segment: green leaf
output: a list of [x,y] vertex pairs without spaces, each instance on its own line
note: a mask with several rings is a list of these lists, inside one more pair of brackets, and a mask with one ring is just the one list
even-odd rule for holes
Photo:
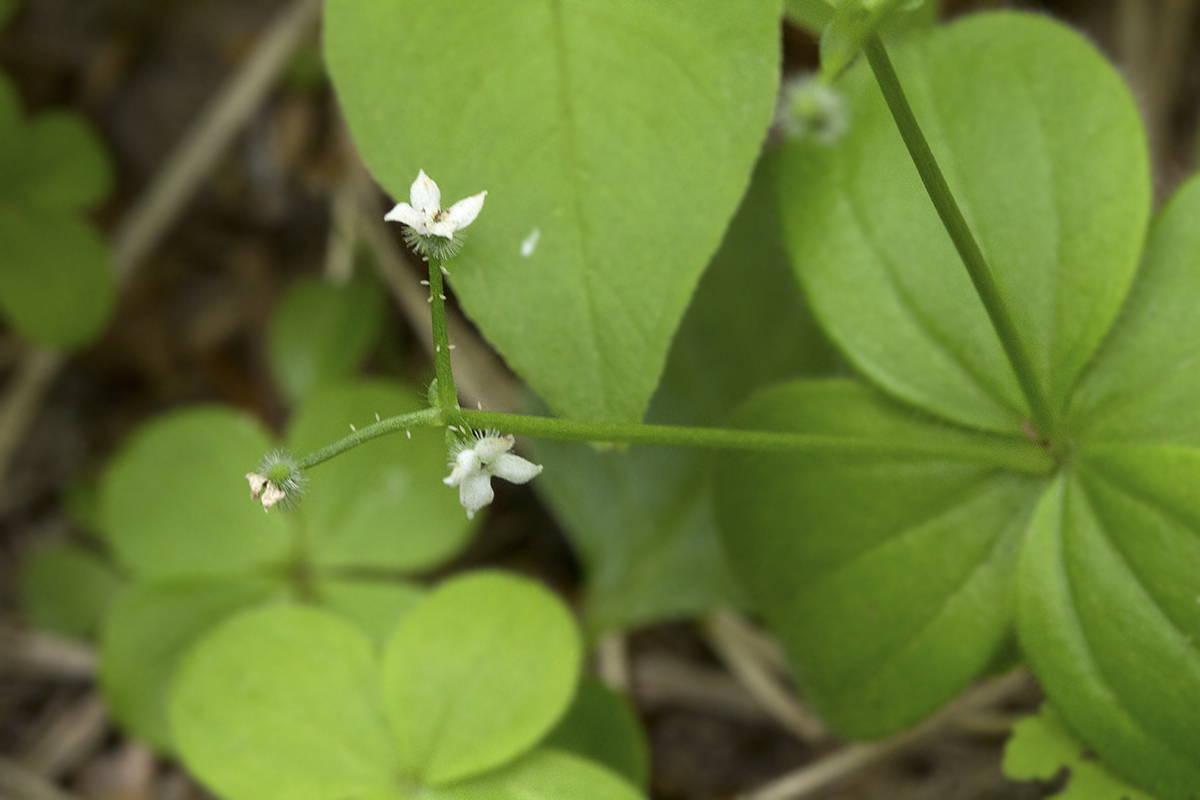
[[[446,453],[443,435],[431,429],[416,429],[410,439],[401,433],[375,439],[307,472],[309,489],[294,517],[304,526],[307,557],[315,564],[326,566],[366,566],[413,570],[435,566],[459,550],[471,529],[455,493],[441,482],[446,473]],[[289,446],[296,455],[315,450],[349,433],[352,425],[360,427],[375,423],[376,415],[390,416],[427,407],[415,389],[382,381],[365,381],[327,387],[315,393],[299,410],[288,432]]]
[[315,389],[349,377],[362,362],[379,333],[383,312],[383,297],[376,284],[360,278],[338,286],[318,279],[299,280],[291,286],[273,315],[268,340],[272,371],[284,394],[293,405],[307,398]]
[[23,564],[20,575],[20,594],[22,607],[32,625],[63,635],[73,637],[88,637],[95,631],[110,604],[123,587],[123,581],[113,568],[93,553],[76,545],[54,544],[37,549]]
[[282,591],[281,587],[266,581],[247,578],[201,578],[172,580],[137,584],[119,597],[104,620],[101,638],[101,684],[109,707],[116,719],[136,736],[164,753],[172,749],[167,713],[168,696],[181,658],[203,635],[230,616],[243,609],[263,602]]
[[420,167],[439,183],[447,203],[484,189],[489,192],[484,212],[468,231],[469,243],[450,269],[452,285],[465,310],[506,359],[559,412],[567,416],[625,420],[640,418],[657,384],[671,340],[693,290],[743,192],[774,108],[779,68],[779,0],[613,0],[603,3],[474,0],[448,4],[405,0],[332,0],[326,5],[325,50],[335,87],[358,147],[376,179],[398,199],[405,199]]
[[104,532],[118,560],[140,578],[224,574],[283,559],[289,544],[282,514],[264,515],[260,506],[250,500],[244,473],[253,469],[272,443],[258,423],[246,415],[219,407],[187,409],[161,417],[140,429],[111,462],[103,483],[101,504]]
[[820,36],[826,27],[833,21],[836,9],[835,5],[829,0],[785,0],[784,9],[787,21],[800,27],[815,36]]
[[330,613],[307,607],[283,606],[241,614],[200,642],[180,670],[171,701],[171,721],[181,755],[190,770],[214,791],[230,800],[337,800],[354,797],[396,797],[388,791],[398,776],[395,751],[383,717],[379,686],[379,671],[372,644],[358,629]]
[[22,170],[28,181],[24,186],[5,186],[5,193],[19,194],[28,202],[37,207],[49,210],[73,211],[95,204],[110,192],[112,181],[112,169],[104,146],[80,116],[69,112],[55,111],[41,114],[32,121],[26,130],[27,144],[20,154]]
[[826,435],[885,448],[912,447],[912,456],[847,449],[828,453],[732,453],[723,459],[714,477],[719,525],[729,563],[785,649],[803,693],[839,733],[852,738],[877,738],[897,732],[936,710],[981,673],[1004,642],[1011,623],[1010,587],[1021,536],[1044,480],[1006,470],[1000,461],[1037,448],[1027,441],[1005,440],[927,420],[853,381],[787,383],[756,396],[734,419],[739,427]]
[[[1136,108],[1120,76],[1083,37],[1040,16],[996,12],[968,17],[894,51],[896,66],[915,111],[1033,357],[1035,373],[1056,408],[1062,408],[1086,363],[1116,316],[1135,272],[1146,225],[1150,193],[1145,141]],[[836,147],[801,141],[785,146],[781,174],[785,234],[797,273],[819,320],[857,368],[888,393],[951,420],[993,431],[1017,433],[1028,410],[992,326],[930,201],[865,63],[846,73],[844,84],[851,110],[851,129]]]
[[[623,451],[600,452],[585,444],[531,440],[528,447],[546,470],[533,485],[547,501],[586,562],[588,585],[585,621],[590,636],[677,616],[698,614],[738,600],[721,555],[712,513],[708,480],[709,454],[687,448],[631,447]],[[663,380],[647,415],[650,421],[668,424],[715,425],[756,388],[787,377],[828,373],[835,356],[806,308],[789,271],[781,241],[772,183],[771,159],[761,164],[719,251],[700,282],[672,346]]]
[[634,785],[646,789],[649,778],[649,755],[646,737],[636,714],[628,702],[594,678],[585,678],[580,685],[574,701],[558,725],[544,740],[543,745],[580,755],[610,769]]
[[315,593],[321,604],[358,624],[370,637],[376,645],[382,647],[389,639],[399,621],[415,608],[424,595],[424,590],[417,586],[401,582],[385,582],[360,578],[320,578],[315,581]]
[[1005,749],[1003,768],[1006,775],[1017,780],[1041,779],[1050,781],[1066,766],[1070,771],[1070,781],[1067,788],[1051,796],[1048,800],[1155,800],[1148,795],[1132,787],[1112,774],[1102,765],[1086,757],[1086,748],[1068,729],[1053,708],[1047,702],[1038,713],[1017,722]]
[[[821,71],[827,78],[832,79],[845,69],[862,51],[865,42],[871,36],[884,33],[897,26],[897,19],[914,13],[906,7],[912,5],[911,0],[839,0],[830,12],[830,18],[822,28],[815,31],[820,37],[820,49]],[[922,8],[924,4],[917,2],[917,9]]]
[[1073,431],[1084,441],[1122,441],[1200,446],[1200,315],[1200,283],[1196,278],[1200,262],[1200,230],[1194,222],[1200,215],[1200,178],[1193,178],[1174,196],[1156,220],[1150,234],[1139,272],[1122,312],[1073,399],[1070,420]]
[[91,227],[69,215],[29,205],[19,205],[0,199],[0,308],[11,325],[23,336],[40,344],[67,349],[79,347],[96,336],[107,322],[115,300],[115,284],[110,268],[107,247]]
[[623,780],[608,770],[578,756],[549,749],[538,749],[511,765],[480,777],[422,795],[430,800],[569,800],[638,800],[644,796]]
[[401,622],[384,652],[384,701],[406,775],[431,787],[441,787],[503,765],[531,747],[551,729],[566,709],[576,687],[582,654],[579,636],[569,612],[553,595],[531,581],[497,573],[481,573],[444,582]]
[[1167,800],[1190,798],[1200,782],[1200,717],[1200,647],[1200,498],[1194,489],[1200,472],[1200,450],[1160,445],[1097,445],[1086,447],[1040,503],[1021,554],[1017,586],[1017,627],[1028,661],[1047,694],[1069,724],[1114,770]]

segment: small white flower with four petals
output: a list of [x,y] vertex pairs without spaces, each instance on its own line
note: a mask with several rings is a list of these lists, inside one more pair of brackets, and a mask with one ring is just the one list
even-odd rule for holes
[[451,474],[443,480],[446,485],[459,487],[460,502],[466,510],[468,519],[472,518],[477,511],[492,502],[495,496],[489,481],[494,476],[520,485],[531,480],[542,472],[542,467],[509,452],[514,444],[513,436],[502,436],[492,430],[477,438],[473,446],[462,445],[451,452]]
[[444,211],[440,206],[440,190],[436,183],[421,170],[410,188],[410,203],[399,202],[385,216],[385,221],[400,222],[412,228],[415,233],[424,236],[434,236],[453,240],[455,232],[470,225],[481,211],[487,191],[462,199]]

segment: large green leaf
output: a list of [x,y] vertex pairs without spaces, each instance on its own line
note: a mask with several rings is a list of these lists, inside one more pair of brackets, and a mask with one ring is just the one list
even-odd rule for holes
[[1200,446],[1200,286],[1200,185],[1199,176],[1179,190],[1156,220],[1147,243],[1140,270],[1122,312],[1073,399],[1070,420],[1073,433],[1088,441],[1134,441]]
[[449,581],[435,590],[401,622],[384,652],[384,700],[405,775],[421,784],[437,787],[478,775],[506,763],[530,748],[550,730],[566,709],[576,686],[581,659],[580,639],[569,611],[543,588],[527,580],[496,573],[482,573]]
[[564,717],[543,742],[543,746],[550,747],[574,753],[606,766],[638,787],[646,788],[649,780],[649,756],[648,743],[637,714],[628,700],[609,689],[597,679],[588,677],[580,683],[575,699]]
[[377,285],[364,279],[356,279],[339,286],[325,280],[311,279],[298,281],[290,287],[273,314],[268,341],[272,372],[289,401],[295,404],[307,398],[316,388],[347,378],[361,363],[379,333],[383,312],[383,297]]
[[423,795],[430,800],[567,800],[638,800],[643,797],[634,787],[611,772],[578,756],[546,748],[537,750],[509,766],[481,777]]
[[[855,381],[792,382],[757,395],[734,419],[739,426],[846,438],[845,452],[809,453],[736,453],[725,456],[714,477],[720,530],[731,566],[787,652],[802,691],[837,731],[853,738],[874,738],[894,733],[936,710],[978,676],[1004,642],[1011,623],[1011,581],[1021,537],[1044,479],[1011,471],[1028,458],[1027,468],[1034,473],[1050,466],[1030,442],[957,429],[921,417]],[[849,446],[865,442],[877,450],[865,453]]]
[[743,192],[773,110],[779,74],[779,0],[612,0],[602,3],[574,0],[432,3],[415,0],[331,0],[326,5],[325,53],[343,109],[360,150],[376,179],[398,199],[405,199],[420,167],[440,183],[446,202],[487,189],[485,211],[468,231],[470,242],[451,267],[451,283],[468,314],[517,371],[563,415],[626,420],[640,418],[657,384],[671,339],[697,280]]
[[111,565],[92,552],[74,544],[56,543],[41,548],[30,555],[21,566],[19,587],[22,607],[31,622],[37,626],[65,636],[86,637],[94,632],[109,606],[123,587],[124,582]]
[[[309,471],[308,493],[294,516],[303,529],[305,556],[315,564],[326,566],[368,566],[412,570],[434,567],[461,547],[471,529],[454,492],[441,483],[447,469],[444,436],[425,428],[413,430],[411,440],[402,433],[377,438]],[[315,393],[298,412],[289,430],[288,443],[297,456],[325,445],[351,432],[351,424],[361,428],[376,421],[376,415],[391,416],[428,407],[415,389],[381,380],[329,386]]]
[[398,622],[416,607],[425,592],[414,584],[398,581],[369,580],[364,577],[321,577],[314,581],[314,593],[322,605],[336,611],[359,625],[377,645],[381,646],[389,640]]
[[[1119,76],[1083,37],[1040,16],[996,12],[969,17],[895,50],[896,66],[917,116],[991,268],[1033,360],[1036,376],[1057,409],[1063,407],[1081,372],[1116,315],[1136,269],[1150,206],[1146,147],[1136,108]],[[800,141],[785,148],[781,180],[786,235],[796,270],[824,327],[859,369],[887,392],[952,420],[993,431],[1017,432],[1028,411],[998,340],[961,263],[930,202],[866,64],[860,64],[844,78],[852,114],[851,130],[836,147]]]
[[199,643],[180,670],[171,699],[171,723],[181,755],[191,771],[215,791],[230,800],[337,800],[356,797],[391,797],[386,788],[395,786],[399,775],[394,748],[383,715],[378,668],[372,643],[359,630],[328,612],[297,606],[281,606],[242,614]]
[[222,408],[212,407],[179,411],[156,420],[138,431],[110,463],[102,486],[101,509],[104,532],[118,560],[140,578],[192,575],[222,575],[281,560],[289,548],[284,518],[279,514],[264,515],[261,507],[251,501],[244,474],[253,468],[272,443],[259,424],[246,415]]
[[106,699],[116,719],[136,735],[162,752],[169,752],[172,746],[167,716],[168,695],[181,658],[201,636],[238,611],[262,602],[283,589],[266,581],[243,578],[192,578],[137,584],[122,594],[104,620],[101,639],[101,681]]
[[1195,491],[1200,471],[1200,450],[1166,445],[1115,445],[1088,446],[1040,503],[1020,559],[1017,590],[1018,631],[1030,665],[1056,707],[1090,747],[1119,772],[1168,800],[1192,798],[1200,780],[1200,646],[1200,495]]
[[[545,470],[534,485],[545,498],[586,562],[588,586],[585,622],[591,635],[675,616],[697,614],[738,599],[719,550],[707,478],[712,455],[695,449],[634,446],[621,451],[600,452],[586,444],[531,439],[529,446]],[[781,240],[772,183],[772,159],[763,162],[713,261],[703,276],[674,341],[661,384],[648,413],[648,420],[664,424],[719,425],[734,407],[762,385],[789,377],[827,373],[835,357],[805,306],[789,271]]]

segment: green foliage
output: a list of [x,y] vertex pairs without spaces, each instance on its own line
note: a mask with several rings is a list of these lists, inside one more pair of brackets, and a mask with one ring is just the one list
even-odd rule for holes
[[[739,600],[721,556],[712,512],[708,476],[712,454],[685,448],[634,446],[622,451],[598,451],[586,444],[533,440],[529,443],[533,458],[546,468],[533,486],[545,497],[588,565],[588,591],[584,622],[590,635],[649,623],[666,618],[701,613]],[[834,361],[832,350],[813,322],[789,274],[780,235],[769,160],[760,167],[722,245],[702,279],[675,338],[660,387],[648,413],[648,421],[670,424],[718,424],[756,388],[785,377],[828,373]]]
[[585,678],[580,684],[573,703],[557,726],[544,741],[545,746],[575,753],[605,766],[640,788],[646,789],[649,779],[649,759],[648,744],[637,715],[628,701],[607,688],[604,684],[594,678]]
[[288,401],[294,405],[303,401],[316,389],[350,377],[361,364],[379,333],[383,316],[383,297],[376,283],[358,277],[340,286],[320,279],[300,280],[291,285],[272,317],[268,340],[272,373]]
[[56,544],[40,548],[24,562],[20,576],[20,601],[31,623],[38,627],[69,637],[86,637],[93,634],[110,605],[122,588],[123,581],[106,562],[95,554],[76,545]]
[[568,611],[545,590],[522,578],[485,573],[450,580],[433,592],[398,626],[379,659],[366,636],[340,619],[317,609],[290,607],[268,608],[239,615],[196,646],[180,673],[171,703],[171,717],[184,761],[204,782],[229,800],[337,800],[345,797],[446,800],[474,798],[630,800],[637,792],[611,773],[577,757],[532,748],[563,713],[575,688],[580,662],[579,638]]
[[1070,770],[1070,781],[1066,789],[1051,796],[1047,800],[1154,800],[1151,796],[1132,787],[1111,774],[1103,765],[1086,756],[1086,748],[1067,728],[1060,717],[1049,704],[1044,704],[1038,713],[1017,722],[1005,750],[1003,768],[1006,775],[1017,780],[1052,780],[1064,767]]
[[852,736],[877,737],[902,729],[945,702],[985,669],[1013,623],[1024,654],[1055,707],[1087,746],[1123,775],[1163,798],[1187,798],[1200,783],[1200,649],[1200,510],[1194,489],[1200,466],[1198,285],[1200,181],[1191,181],[1164,211],[1145,242],[1149,205],[1148,159],[1134,104],[1119,77],[1085,40],[1038,16],[992,14],[968,18],[898,52],[896,67],[1034,361],[1034,379],[1051,399],[1057,419],[1043,451],[1024,430],[1029,411],[987,317],[968,281],[864,65],[845,75],[854,128],[836,148],[801,142],[787,146],[780,173],[786,236],[794,267],[821,324],[864,376],[908,409],[853,383],[786,385],[758,395],[737,415],[738,425],[845,437],[846,442],[893,446],[890,455],[849,447],[842,454],[737,455],[723,461],[717,475],[719,519],[733,568],[788,649],[802,687],[834,727]]
[[109,265],[106,245],[92,228],[79,217],[81,211],[99,201],[109,190],[112,173],[102,146],[80,118],[64,112],[48,112],[31,121],[24,120],[16,94],[5,79],[0,76],[0,309],[16,331],[37,343],[70,350],[91,340],[106,322],[115,299],[115,285]]
[[465,310],[509,362],[557,412],[567,416],[625,420],[640,418],[657,384],[671,340],[697,281],[741,197],[774,107],[779,61],[779,0],[623,0],[598,4],[548,4],[534,0],[442,4],[407,0],[330,0],[325,13],[325,52],[339,99],[361,153],[376,179],[397,198],[405,198],[420,167],[439,182],[446,198],[489,190],[485,211],[469,230],[469,243],[453,264],[451,282]]
[[[790,7],[801,14],[800,23],[820,36],[821,72],[828,80],[836,77],[860,54],[867,39],[876,34],[889,36],[905,32],[911,28],[926,27],[936,20],[938,3],[931,0],[858,0],[837,0],[823,9],[819,9],[820,2],[802,2],[791,0]],[[821,21],[820,28],[811,26]]]
[[[438,433],[428,430],[374,441],[312,472],[310,486],[315,495],[293,512],[266,514],[247,497],[246,473],[271,446],[270,437],[250,418],[223,408],[185,410],[159,419],[134,436],[111,464],[100,493],[104,532],[119,562],[135,580],[107,617],[102,634],[103,684],[117,719],[163,752],[172,749],[165,704],[178,662],[199,638],[236,612],[268,602],[309,602],[323,604],[359,624],[376,642],[382,642],[419,599],[421,591],[396,574],[434,567],[460,547],[471,530],[453,496],[440,482],[446,458]],[[299,452],[324,444],[348,431],[348,425],[373,423],[377,411],[393,415],[421,407],[414,389],[377,381],[333,385],[317,391],[296,414],[287,439]]]

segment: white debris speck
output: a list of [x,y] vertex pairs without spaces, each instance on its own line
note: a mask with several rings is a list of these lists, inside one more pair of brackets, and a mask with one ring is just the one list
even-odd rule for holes
[[530,257],[533,253],[537,245],[540,238],[540,229],[535,227],[527,237],[522,242],[520,246],[521,255],[525,257]]

